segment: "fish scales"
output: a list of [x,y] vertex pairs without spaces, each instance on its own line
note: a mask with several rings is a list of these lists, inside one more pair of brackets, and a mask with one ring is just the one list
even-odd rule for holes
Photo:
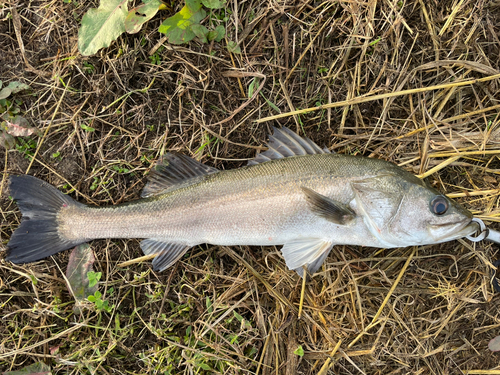
[[73,207],[67,211],[62,211],[59,216],[62,234],[70,239],[105,238],[165,238],[190,244],[213,243],[224,245],[255,245],[282,244],[289,239],[290,233],[301,229],[310,236],[312,229],[319,225],[318,234],[324,236],[321,230],[337,229],[339,225],[321,225],[322,219],[307,213],[307,203],[301,190],[302,185],[332,197],[347,205],[355,195],[349,185],[349,181],[374,176],[373,172],[387,167],[387,163],[376,159],[368,159],[368,163],[357,163],[359,158],[335,154],[318,154],[307,158],[297,157],[281,159],[249,167],[225,171],[207,176],[188,186],[157,196],[122,205],[98,208],[90,207]]

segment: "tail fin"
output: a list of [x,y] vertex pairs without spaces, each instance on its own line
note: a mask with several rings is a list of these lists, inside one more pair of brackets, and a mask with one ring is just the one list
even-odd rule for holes
[[67,240],[61,237],[58,232],[58,226],[57,215],[60,209],[72,205],[82,205],[62,193],[50,184],[29,175],[11,176],[9,186],[10,194],[17,203],[23,216],[21,224],[13,234],[7,246],[7,260],[17,264],[31,262],[45,258],[84,242]]

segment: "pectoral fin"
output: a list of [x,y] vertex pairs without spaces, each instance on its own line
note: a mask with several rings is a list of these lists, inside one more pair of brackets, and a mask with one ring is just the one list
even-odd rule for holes
[[322,239],[314,238],[301,238],[285,244],[281,250],[289,269],[294,270],[303,278],[304,271],[303,267],[305,266],[310,274],[315,273],[321,266],[331,250],[333,246],[333,242]]
[[144,239],[140,244],[142,250],[145,255],[158,254],[154,259],[152,263],[154,271],[163,271],[171,266],[183,256],[190,247],[184,244],[163,242],[164,241],[153,239]]
[[301,187],[310,205],[313,212],[326,219],[340,225],[345,225],[354,219],[356,215],[348,206],[318,193],[306,187]]

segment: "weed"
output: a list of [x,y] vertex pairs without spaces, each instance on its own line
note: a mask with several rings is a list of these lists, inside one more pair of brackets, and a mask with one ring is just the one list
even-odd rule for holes
[[58,151],[54,153],[52,153],[51,158],[60,161],[62,160],[61,153]]
[[[102,297],[102,293],[98,291],[97,290],[94,294],[87,297],[89,301],[94,303],[97,310],[100,311],[105,311],[109,313],[111,313],[115,306],[114,305],[110,306],[108,300],[104,300],[100,297]],[[108,296],[112,296],[113,292],[114,292],[114,288],[109,288],[108,292]]]
[[87,277],[89,281],[89,282],[88,286],[91,287],[96,286],[99,281],[102,275],[102,273],[100,272],[89,271],[88,273],[87,271]]
[[17,143],[15,146],[16,150],[23,154],[26,159],[31,160],[31,159],[34,155],[37,146],[37,142],[34,140],[29,138],[25,140],[26,139],[19,138]]
[[84,67],[84,71],[89,74],[93,74],[95,71],[95,66],[90,63],[86,61],[83,62]]
[[[159,0],[149,0],[130,10],[126,0],[101,0],[99,8],[90,10],[84,15],[79,32],[78,44],[80,53],[86,56],[93,55],[100,49],[108,46],[124,32],[131,34],[139,32],[143,25],[156,15],[159,10],[166,9],[166,5]],[[217,0],[186,0],[186,3],[178,13],[166,19],[157,31],[166,35],[170,43],[177,44],[187,43],[196,37],[203,43],[214,41],[219,42],[223,39],[226,33],[223,25],[217,23],[221,21],[227,22],[226,11],[213,12],[223,7],[225,1]],[[209,12],[209,25],[212,25],[210,30],[200,22],[207,17],[207,8]],[[239,53],[239,46],[234,43],[228,45],[228,49],[235,53]],[[159,64],[160,60],[158,56],[152,55],[152,64]]]

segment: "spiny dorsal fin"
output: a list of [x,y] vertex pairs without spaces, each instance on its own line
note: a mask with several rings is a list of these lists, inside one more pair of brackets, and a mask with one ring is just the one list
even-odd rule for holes
[[329,149],[322,149],[308,138],[303,138],[298,135],[287,128],[279,129],[273,126],[274,134],[269,136],[269,141],[267,144],[269,148],[267,151],[259,154],[253,159],[248,162],[248,165],[253,165],[273,160],[292,156],[330,153]]
[[307,200],[310,205],[313,212],[326,219],[337,224],[346,225],[355,218],[356,214],[347,206],[335,200],[322,195],[306,187],[301,188],[305,195]]
[[161,158],[160,158],[151,170],[149,181],[142,192],[141,197],[144,198],[159,194],[171,187],[178,184],[184,183],[190,179],[201,176],[218,172],[218,169],[205,165],[185,155],[174,153],[167,153]]

